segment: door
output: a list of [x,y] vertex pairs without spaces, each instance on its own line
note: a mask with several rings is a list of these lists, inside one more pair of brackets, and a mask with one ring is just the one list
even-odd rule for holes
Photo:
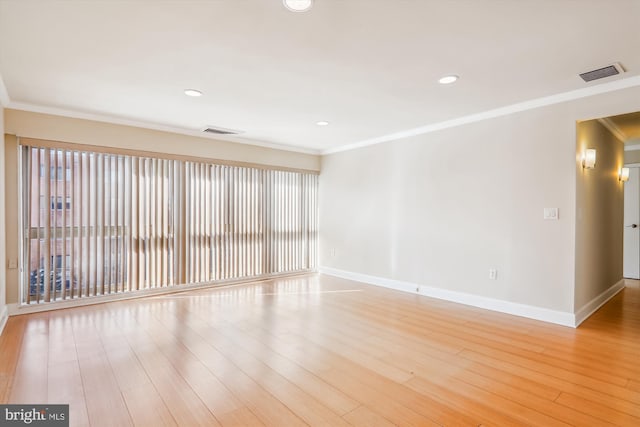
[[640,279],[640,168],[635,167],[630,169],[630,173],[629,180],[624,185],[624,221],[623,244],[623,278]]

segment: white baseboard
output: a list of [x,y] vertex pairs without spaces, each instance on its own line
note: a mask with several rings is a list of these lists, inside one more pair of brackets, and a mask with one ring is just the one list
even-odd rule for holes
[[575,314],[575,326],[578,326],[618,293],[625,287],[625,279],[621,279],[615,284],[606,290],[586,304],[579,310]]
[[9,314],[8,313],[8,308],[5,304],[0,310],[0,335],[1,335],[6,324],[8,319]]
[[320,273],[383,287],[416,294],[476,307],[514,315],[576,328],[577,324],[573,313],[559,311],[486,297],[455,291],[432,287],[424,285],[362,274],[328,267],[320,267]]

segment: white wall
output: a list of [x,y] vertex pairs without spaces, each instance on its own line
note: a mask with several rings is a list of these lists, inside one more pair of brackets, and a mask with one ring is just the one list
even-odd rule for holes
[[4,154],[5,150],[4,143],[4,108],[0,102],[0,195],[2,195],[0,198],[0,333],[2,332],[7,318],[6,293],[6,260],[5,249],[6,245],[5,220],[5,200],[4,196],[5,192],[5,163]]
[[[428,286],[433,288],[566,313],[574,314],[576,201],[576,168],[580,166],[576,154],[576,121],[640,110],[640,87],[627,89],[530,110],[395,141],[324,156],[320,181],[320,206],[321,266],[335,274],[354,273]],[[559,221],[543,221],[543,207],[559,207]],[[489,268],[498,269],[498,280],[488,280]]]
[[640,150],[635,150],[631,151],[625,151],[624,154],[624,163],[627,164],[631,164],[640,163]]

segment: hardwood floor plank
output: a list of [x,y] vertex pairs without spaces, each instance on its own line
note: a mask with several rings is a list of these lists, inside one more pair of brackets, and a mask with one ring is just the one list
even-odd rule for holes
[[47,391],[48,397],[47,403],[58,404],[69,404],[69,415],[70,419],[74,420],[74,425],[83,426],[89,426],[89,420],[87,406],[85,400],[85,393],[78,361],[66,361],[66,362],[51,364],[48,368],[48,387]]
[[628,389],[638,392],[640,392],[640,380],[630,379],[630,380],[627,386]]
[[[266,365],[308,394],[339,415],[344,415],[361,405],[359,403],[320,379],[300,365],[281,355],[277,351],[246,333],[241,335],[241,330],[228,323],[221,331],[227,339],[231,339],[244,351],[250,352],[255,358],[262,358]],[[236,338],[242,335],[242,339]]]
[[0,403],[4,404],[9,402],[9,397],[13,384],[15,372],[21,351],[24,334],[24,329],[27,322],[27,316],[15,316],[8,319],[4,331],[0,337],[0,374]]
[[[431,396],[415,392],[404,386],[396,385],[396,387],[391,386],[386,378],[378,376],[369,372],[358,372],[354,369],[347,372],[336,368],[319,373],[324,379],[347,393],[360,396],[364,404],[371,408],[375,408],[375,412],[399,425],[445,425],[450,426],[475,425],[478,418],[474,413],[460,413],[453,410],[445,403]],[[401,397],[394,396],[386,390],[391,389],[396,391],[401,388]]]
[[[514,402],[518,404],[554,418],[569,425],[583,425],[587,426],[600,425],[614,426],[610,423],[605,420],[599,420],[587,415],[579,410],[570,410],[556,403],[557,396],[554,400],[544,399],[523,389],[504,384],[487,377],[476,375],[470,372],[464,372],[459,375],[457,380],[465,382],[478,388]],[[448,384],[452,389],[457,390],[457,384]],[[525,419],[532,419],[531,415],[527,415]]]
[[15,369],[11,392],[8,399],[9,403],[22,403],[47,402],[48,398],[48,351],[49,347],[48,324],[48,313],[40,314],[28,318],[23,331],[23,338],[21,343],[20,356]]
[[[238,402],[222,384],[207,370],[205,366],[184,349],[176,348],[171,353],[169,360],[178,357],[182,363],[172,364],[177,374],[181,376],[191,389],[214,416],[235,410],[240,406]],[[149,351],[156,343],[147,332],[155,333],[158,329],[156,325],[150,328],[130,328],[124,327],[118,328],[113,332],[122,331],[128,331],[135,336],[135,345],[141,345],[141,351]],[[141,375],[145,374],[138,383],[151,382],[143,368],[135,351],[131,350],[131,355],[126,356],[125,362],[131,360],[134,364],[139,364],[142,371]],[[120,385],[124,391],[129,386],[130,380]],[[113,337],[120,342],[127,340],[126,335],[121,337]],[[113,313],[114,320],[118,318],[117,313]],[[185,364],[184,362],[190,360],[194,363]],[[124,371],[131,370],[125,366]],[[181,382],[181,388],[185,386]],[[157,350],[162,352],[161,347]]]
[[[147,341],[155,343],[161,351],[165,351],[172,354],[172,359],[179,360],[177,367],[184,366],[191,371],[201,363],[209,369],[209,375],[213,373],[240,401],[266,425],[286,425],[290,426],[305,425],[302,421],[283,404],[268,393],[248,376],[238,370],[237,366],[215,348],[209,345],[198,336],[190,333],[189,327],[183,324],[179,330],[174,331],[174,334],[167,333],[168,329],[158,327],[158,322],[154,321],[141,328],[135,328],[139,331],[145,329],[151,333],[145,335]],[[221,408],[215,403],[211,408],[216,417],[225,418],[229,411],[235,411],[240,407],[235,404],[227,404]],[[198,375],[187,374],[185,379],[193,384],[197,384]],[[213,393],[205,393],[204,398],[208,401],[217,399],[217,395]],[[166,311],[164,315],[173,317],[172,311]]]
[[214,416],[189,385],[174,367],[177,361],[173,360],[174,354],[166,353],[153,342],[153,338],[149,336],[140,329],[136,335],[135,341],[130,335],[126,335],[130,345],[148,376],[168,408],[173,417],[179,425],[207,425],[216,426],[220,425]]
[[464,352],[463,356],[512,374],[551,385],[561,390],[566,391],[578,396],[597,401],[614,409],[620,406],[621,403],[628,402],[636,405],[640,398],[640,393],[628,389],[611,385],[605,388],[599,389],[593,389],[554,377],[522,366],[516,365],[506,361],[485,356],[478,353],[468,352]]
[[359,407],[345,415],[344,418],[350,424],[356,427],[393,427],[396,425],[368,408],[364,406],[359,406]]
[[[312,372],[336,388],[351,396],[359,396],[359,400],[374,408],[383,415],[399,419],[397,414],[401,413],[412,418],[414,411],[418,417],[423,417],[444,425],[469,425],[475,423],[474,419],[466,414],[451,409],[449,401],[430,397],[416,392],[369,369],[313,343],[309,342],[300,347],[294,347],[288,346],[277,338],[272,338],[268,341],[272,341],[279,350],[285,352],[287,357],[304,364]],[[304,342],[304,338],[297,336],[292,340]]]
[[253,412],[249,408],[245,407],[240,408],[224,414],[218,417],[221,424],[226,427],[261,427],[265,426]]
[[138,386],[127,387],[122,393],[130,414],[133,421],[134,425],[142,427],[149,426],[176,426],[178,425],[162,398],[151,382],[145,382]]
[[225,335],[217,332],[215,328],[209,327],[206,323],[191,321],[190,325],[192,329],[196,329],[202,331],[201,339],[206,340],[223,355],[227,357],[234,365],[248,376],[252,378],[263,388],[286,405],[289,409],[307,423],[311,425],[327,425],[338,426],[347,424],[340,417],[292,383],[255,357],[238,346]]
[[71,327],[76,345],[74,349],[76,353],[84,392],[84,398],[90,425],[95,426],[107,426],[114,425],[129,426],[133,424],[110,364],[93,323],[81,314],[73,318]]
[[593,401],[588,400],[564,392],[557,398],[556,402],[562,405],[581,411],[601,420],[601,421],[613,423],[617,425],[627,425],[629,426],[640,425],[640,418],[632,416],[605,406]]

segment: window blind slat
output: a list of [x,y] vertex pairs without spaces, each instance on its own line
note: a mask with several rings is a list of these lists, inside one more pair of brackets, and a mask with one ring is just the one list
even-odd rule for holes
[[51,264],[50,260],[51,246],[50,232],[51,224],[50,204],[51,196],[51,182],[50,169],[51,159],[48,151],[42,150],[41,156],[43,154],[45,161],[44,163],[45,171],[43,214],[44,218],[44,233],[43,237],[44,247],[44,256],[42,262],[44,265],[44,275],[42,279],[43,283],[44,298],[45,302],[50,302],[50,282]]
[[66,299],[67,277],[67,232],[68,228],[67,221],[67,186],[66,181],[67,161],[67,153],[61,151],[56,153],[56,156],[59,156],[62,164],[63,178],[61,182],[62,197],[61,220],[61,250],[62,254],[61,261],[61,278],[62,280],[60,294],[61,299]]
[[[33,216],[32,208],[34,204],[33,200],[33,194],[29,193],[23,200],[23,208],[27,218],[23,217],[22,227],[28,230],[23,237],[22,242],[25,263],[30,263],[32,251],[31,237],[30,233],[31,229],[30,227]],[[21,190],[26,194],[24,185],[28,182],[31,175],[31,165],[32,149],[28,147],[23,147],[20,151],[21,156],[22,176]],[[31,301],[31,278],[30,276],[31,268],[23,268],[22,281],[29,284],[28,289],[23,289],[22,296],[28,305]]]
[[35,269],[35,292],[36,302],[40,302],[40,291],[41,285],[44,286],[44,276],[39,273],[43,267],[41,259],[43,247],[42,246],[42,240],[44,237],[43,229],[44,223],[43,214],[44,207],[41,202],[42,187],[42,182],[46,177],[44,170],[46,167],[44,164],[41,168],[41,152],[40,148],[35,150],[37,168],[39,169],[38,176],[36,180],[36,191],[35,196],[37,208],[36,207],[37,223],[37,239],[35,243],[36,252]]
[[132,177],[133,173],[132,168],[132,158],[123,157],[124,192],[123,217],[123,234],[125,234],[123,251],[124,251],[125,266],[123,268],[123,292],[127,292],[132,290],[131,286],[133,271],[133,248],[132,219],[133,207],[131,202],[132,198]]

